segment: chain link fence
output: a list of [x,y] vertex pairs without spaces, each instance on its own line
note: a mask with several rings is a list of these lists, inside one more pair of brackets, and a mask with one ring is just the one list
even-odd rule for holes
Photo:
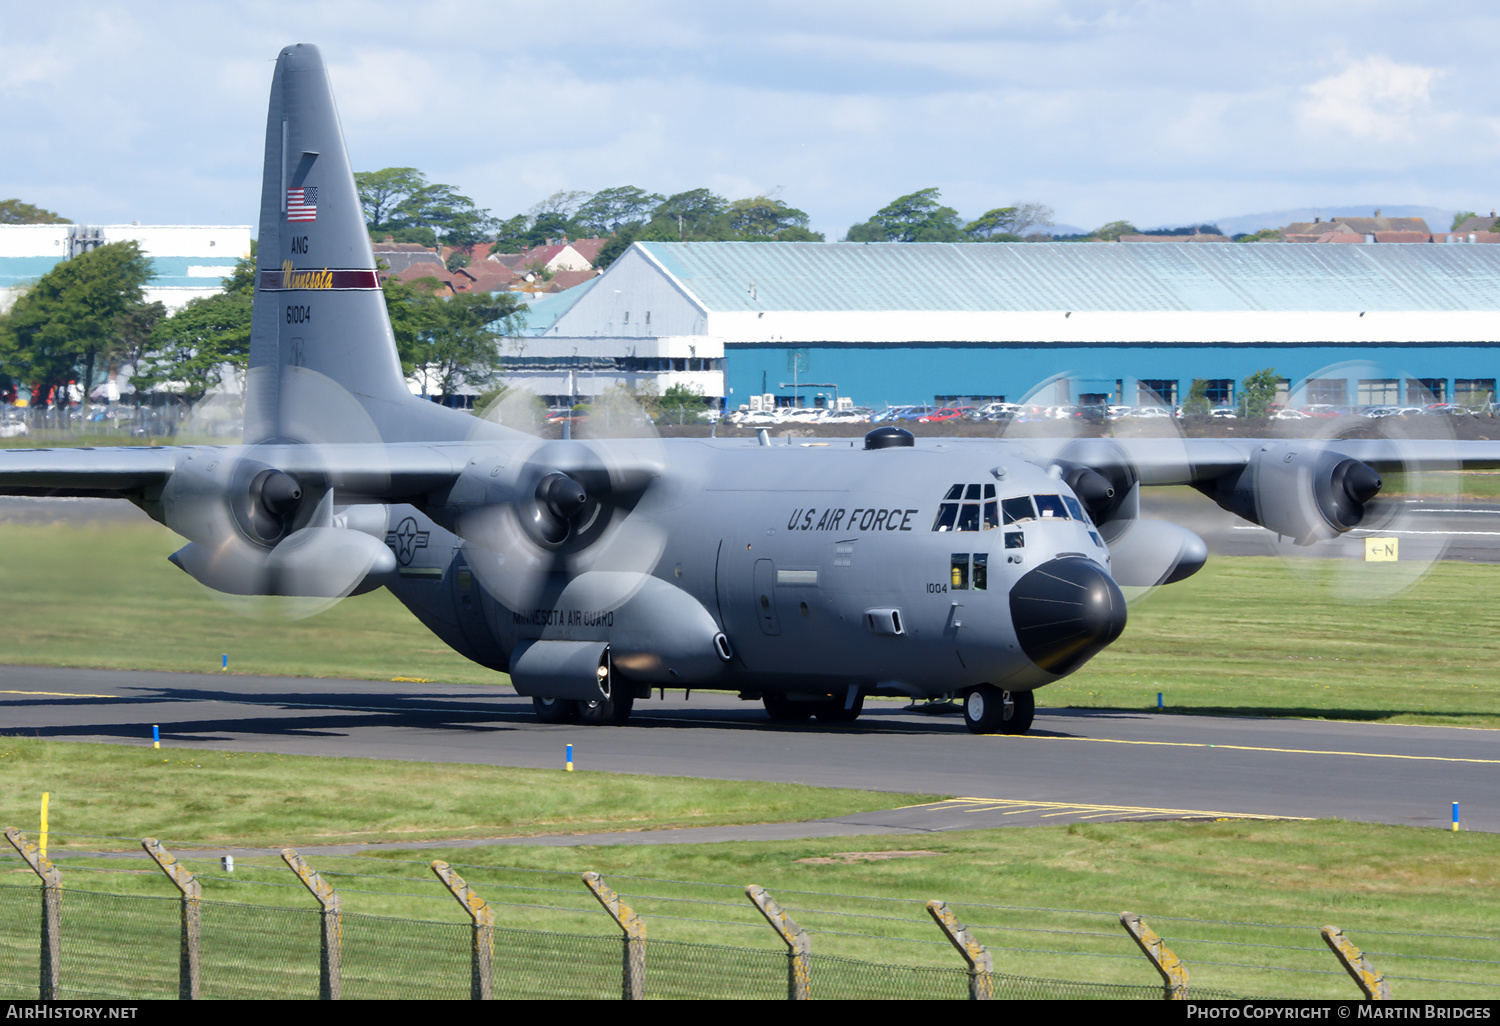
[[[179,997],[183,902],[172,898],[119,895],[68,889],[61,894],[58,1000],[147,1000]],[[203,900],[199,904],[198,966],[201,998],[254,999],[317,999],[321,966],[319,911]],[[347,913],[341,917],[342,998],[350,999],[468,999],[473,935],[468,925]],[[622,941],[617,938],[498,928],[493,931],[492,974],[494,998],[612,999],[621,997]],[[786,999],[787,956],[773,951],[658,940],[647,943],[643,994],[648,998]],[[815,954],[811,961],[811,997],[827,999],[965,999],[968,995],[968,973],[963,969],[895,966]],[[0,999],[28,999],[39,993],[42,887],[0,884]],[[996,998],[1162,998],[1162,988],[1014,977],[996,973],[994,984]]]

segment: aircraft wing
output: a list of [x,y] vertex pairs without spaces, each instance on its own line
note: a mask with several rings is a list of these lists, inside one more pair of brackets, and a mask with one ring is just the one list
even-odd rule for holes
[[1043,460],[1062,457],[1101,472],[1120,466],[1128,466],[1143,486],[1170,485],[1206,485],[1239,472],[1256,460],[1257,453],[1269,451],[1334,452],[1358,460],[1380,473],[1425,470],[1458,469],[1479,470],[1500,468],[1500,441],[1435,439],[1363,438],[1118,438],[1026,439],[1015,442]]
[[0,495],[69,496],[124,498],[139,503],[153,501],[177,472],[190,466],[211,468],[213,463],[266,465],[298,477],[309,475],[324,479],[350,501],[400,502],[416,499],[445,487],[458,477],[473,447],[464,443],[409,444],[298,446],[294,445],[0,449]]
[[104,497],[140,499],[149,489],[162,487],[170,478],[178,460],[188,449],[164,447],[86,447],[80,448],[0,449],[0,494],[72,497]]

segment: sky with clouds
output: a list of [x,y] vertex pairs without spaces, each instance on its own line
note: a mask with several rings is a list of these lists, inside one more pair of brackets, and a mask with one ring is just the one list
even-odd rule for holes
[[1280,0],[1241,3],[1072,0],[746,2],[722,7],[671,0],[557,3],[388,2],[104,3],[60,7],[10,4],[0,30],[0,198],[14,196],[88,223],[253,223],[258,206],[260,150],[273,61],[284,43],[315,42],[329,66],[354,167],[415,166],[506,218],[560,189],[595,190],[627,183],[667,195],[705,185],[730,199],[775,191],[832,238],[898,196],[934,185],[965,218],[1021,200],[1049,204],[1060,222],[1090,228],[1118,218],[1149,227],[1288,208],[1412,204],[1487,211],[1499,204],[1500,94],[1493,81],[1500,12],[1493,4]]

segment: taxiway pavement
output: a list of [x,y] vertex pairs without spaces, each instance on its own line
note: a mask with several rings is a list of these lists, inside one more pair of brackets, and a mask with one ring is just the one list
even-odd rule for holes
[[[510,688],[414,683],[0,666],[0,734],[150,746],[152,726],[159,724],[163,747],[560,768],[570,742],[578,770],[798,783],[892,791],[891,809],[814,823],[645,834],[532,838],[523,843],[620,843],[905,833],[1081,821],[1231,817],[1312,817],[1448,828],[1456,801],[1466,830],[1500,832],[1500,730],[1039,708],[1032,734],[1019,737],[970,735],[959,716],[909,711],[900,703],[871,700],[859,722],[841,726],[772,724],[758,704],[711,692],[638,702],[630,726],[609,727],[541,725]],[[905,794],[952,794],[943,804],[910,807]]]

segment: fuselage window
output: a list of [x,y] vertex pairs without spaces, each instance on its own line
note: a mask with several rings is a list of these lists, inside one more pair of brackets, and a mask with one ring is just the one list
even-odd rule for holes
[[1014,531],[1007,531],[1004,535],[1004,545],[1006,549],[1016,549],[1024,547],[1024,532],[1018,530]]
[[987,590],[987,553],[953,553],[950,557],[950,590]]
[[1067,519],[1067,511],[1059,495],[1037,495],[1035,498],[1038,511],[1042,519]]
[[956,553],[951,555],[950,564],[950,585],[953,590],[967,590],[969,586],[969,553]]
[[1037,518],[1030,496],[1022,496],[1000,500],[1005,524],[1016,523]]

